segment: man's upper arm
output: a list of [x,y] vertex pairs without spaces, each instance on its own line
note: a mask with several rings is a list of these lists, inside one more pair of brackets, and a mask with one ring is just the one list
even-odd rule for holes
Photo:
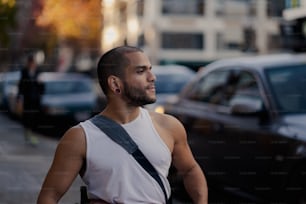
[[174,141],[174,146],[172,155],[173,159],[173,165],[177,170],[179,175],[183,177],[184,184],[186,189],[195,204],[196,203],[207,204],[208,197],[208,193],[206,179],[204,174],[200,167],[193,156],[187,141],[187,135],[184,127],[179,121],[174,119],[171,123]]
[[171,129],[171,133],[173,137],[174,141],[174,146],[172,154],[172,160],[173,164],[180,173],[182,173],[186,172],[192,168],[197,164],[193,156],[188,144],[187,139],[187,135],[184,127],[181,123],[180,121],[173,117],[170,117],[171,119],[170,125]]
[[78,174],[81,168],[86,152],[86,142],[85,138],[84,133],[81,127],[73,127],[66,132],[60,141],[57,147],[53,161],[44,182],[38,199],[38,203],[43,203],[47,200],[53,199],[58,201],[68,189]]

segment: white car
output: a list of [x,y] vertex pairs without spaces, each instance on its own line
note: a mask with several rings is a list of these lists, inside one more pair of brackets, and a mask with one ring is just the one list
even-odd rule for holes
[[[38,80],[42,82],[44,87],[44,92],[42,96],[41,106],[42,104],[41,113],[41,121],[50,125],[54,123],[60,124],[67,123],[74,123],[82,121],[88,119],[92,114],[96,105],[97,99],[97,95],[94,86],[93,79],[83,74],[77,73],[70,73],[48,72],[43,72],[38,75]],[[16,84],[14,91],[11,92],[10,97],[9,108],[13,114],[18,115],[17,108],[17,99],[18,87]]]
[[182,65],[179,65],[174,64],[170,65],[153,65],[152,67],[152,71],[156,76],[156,83],[155,81],[156,93],[157,99],[155,103],[147,105],[144,107],[146,108],[154,111],[163,113],[164,109],[163,105],[166,102],[170,101],[175,100],[177,96],[186,83],[190,81],[195,75],[196,72],[189,68]]

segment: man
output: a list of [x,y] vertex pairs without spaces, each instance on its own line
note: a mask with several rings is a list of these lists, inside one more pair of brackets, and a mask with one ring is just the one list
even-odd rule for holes
[[22,118],[23,124],[25,129],[24,134],[26,143],[28,143],[35,146],[38,142],[37,138],[34,136],[33,131],[38,122],[41,102],[41,96],[43,92],[43,86],[38,80],[39,71],[36,63],[34,55],[28,55],[25,67],[21,71],[21,77],[18,86],[18,97],[19,103],[23,103]]
[[[185,129],[177,119],[169,115],[150,112],[142,108],[143,105],[155,102],[156,98],[154,83],[156,79],[151,70],[152,66],[143,51],[138,48],[126,46],[122,46],[113,49],[104,54],[98,62],[98,76],[100,85],[108,100],[105,108],[100,114],[113,120],[122,125],[136,142],[140,149],[157,170],[167,191],[167,196],[170,197],[170,187],[166,177],[171,163],[176,167],[180,175],[182,175],[185,187],[195,204],[206,204],[208,195],[206,180],[204,174],[192,155],[187,142]],[[87,185],[89,197],[93,203],[129,203],[133,204],[142,203],[165,203],[163,192],[157,183],[132,157],[88,120],[79,125],[71,128],[65,133],[58,145],[52,165],[43,184],[37,204],[52,204],[57,203],[79,174]]]

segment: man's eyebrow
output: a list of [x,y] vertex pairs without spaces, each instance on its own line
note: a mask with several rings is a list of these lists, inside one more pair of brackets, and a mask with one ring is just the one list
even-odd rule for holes
[[134,67],[137,69],[147,69],[147,68],[151,69],[152,68],[151,64],[150,66],[144,65],[139,65]]

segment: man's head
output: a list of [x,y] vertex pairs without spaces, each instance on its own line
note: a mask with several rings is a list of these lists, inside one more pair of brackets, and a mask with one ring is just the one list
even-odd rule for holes
[[33,54],[31,54],[27,56],[27,61],[26,61],[28,69],[35,69],[36,67],[36,63],[35,58]]
[[155,77],[151,71],[151,65],[148,59],[145,55],[142,50],[136,47],[126,46],[120,46],[112,49],[104,54],[100,59],[98,63],[98,67],[97,72],[100,85],[102,89],[106,96],[108,96],[112,93],[119,95],[129,104],[134,105],[142,105],[155,102],[155,86],[154,88]]
[[135,47],[125,46],[120,46],[122,47],[117,47],[110,50],[103,54],[100,59],[98,63],[97,71],[99,82],[100,85],[103,91],[106,95],[108,94],[108,90],[109,88],[107,80],[109,76],[113,75],[123,79],[124,75],[125,68],[129,65],[130,61],[126,56],[127,53],[136,52],[144,52],[140,49]]

